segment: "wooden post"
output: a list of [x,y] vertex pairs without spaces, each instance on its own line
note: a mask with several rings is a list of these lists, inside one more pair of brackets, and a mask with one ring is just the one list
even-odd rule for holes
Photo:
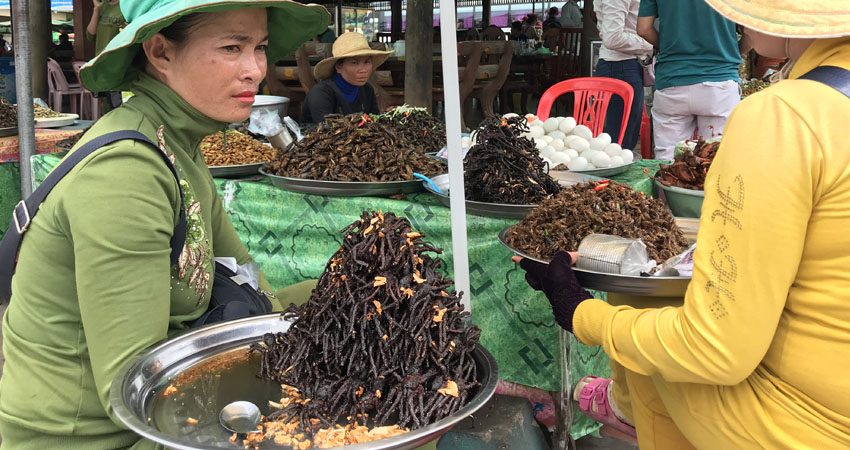
[[[433,64],[433,0],[407,0],[407,25],[405,33],[405,51],[406,55],[405,68],[405,102],[411,106],[426,107],[430,110],[432,106]],[[442,24],[442,26],[453,26],[453,24]],[[448,58],[453,55],[443,55]]]
[[580,68],[582,76],[590,76],[589,66],[591,62],[590,41],[600,39],[596,25],[596,18],[592,1],[585,1],[583,11],[583,30],[581,40],[581,47],[580,51],[581,57]]
[[87,61],[95,57],[95,42],[86,38],[86,29],[93,13],[93,3],[90,1],[74,1],[73,6],[74,30],[75,37],[74,42],[74,60],[81,61]]
[[482,21],[481,26],[482,30],[488,27],[491,23],[491,0],[482,0]]
[[402,0],[391,0],[391,43],[402,39],[403,28],[402,5]]

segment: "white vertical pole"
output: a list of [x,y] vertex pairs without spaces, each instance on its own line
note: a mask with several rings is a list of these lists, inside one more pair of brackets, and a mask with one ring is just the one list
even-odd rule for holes
[[440,9],[441,48],[444,86],[444,99],[448,155],[448,164],[454,273],[455,288],[464,292],[462,303],[466,311],[471,311],[471,299],[466,225],[463,156],[461,148],[461,120],[457,56],[457,44],[455,0],[440,0]]

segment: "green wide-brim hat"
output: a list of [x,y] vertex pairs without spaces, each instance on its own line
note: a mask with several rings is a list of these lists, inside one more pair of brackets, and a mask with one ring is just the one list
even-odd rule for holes
[[81,83],[92,92],[127,90],[133,81],[138,78],[140,69],[131,65],[140,48],[141,44],[183,16],[194,13],[229,11],[244,8],[267,8],[269,43],[267,51],[268,61],[273,62],[295,51],[303,43],[313,38],[327,29],[330,19],[328,11],[321,5],[299,3],[289,0],[235,0],[221,1],[199,0],[121,0],[120,8],[128,25],[111,40],[103,51],[80,69]]
[[850,1],[846,0],[706,0],[708,4],[728,19],[749,28],[774,36],[793,38],[829,38],[850,36]]

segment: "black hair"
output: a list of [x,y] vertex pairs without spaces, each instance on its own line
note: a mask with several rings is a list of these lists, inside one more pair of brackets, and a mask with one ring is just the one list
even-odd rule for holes
[[[183,45],[188,39],[191,32],[203,20],[203,13],[192,13],[181,17],[170,25],[164,28],[159,31],[165,38],[179,47]],[[140,43],[137,53],[133,61],[133,65],[144,72],[147,63],[147,58]]]

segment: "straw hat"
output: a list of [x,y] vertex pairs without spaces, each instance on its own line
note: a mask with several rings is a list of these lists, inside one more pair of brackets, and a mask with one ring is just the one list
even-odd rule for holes
[[314,69],[314,74],[317,79],[322,80],[329,78],[334,74],[334,66],[337,61],[344,58],[368,55],[372,56],[373,69],[381,65],[393,52],[393,50],[383,51],[371,49],[367,40],[363,34],[355,32],[348,32],[338,37],[333,44],[332,51],[333,56],[325,59],[319,62]]
[[267,55],[269,61],[276,61],[297,49],[301,44],[326,30],[331,17],[323,6],[302,4],[289,0],[173,0],[121,0],[120,10],[128,24],[118,35],[114,37],[100,54],[81,68],[80,75],[81,81],[86,88],[94,92],[121,90],[127,90],[139,74],[139,69],[131,65],[142,43],[183,16],[194,13],[227,11],[245,8],[267,8],[269,39]]
[[730,20],[752,29],[775,36],[795,38],[830,38],[850,35],[850,2],[844,0],[705,0],[719,13]]

